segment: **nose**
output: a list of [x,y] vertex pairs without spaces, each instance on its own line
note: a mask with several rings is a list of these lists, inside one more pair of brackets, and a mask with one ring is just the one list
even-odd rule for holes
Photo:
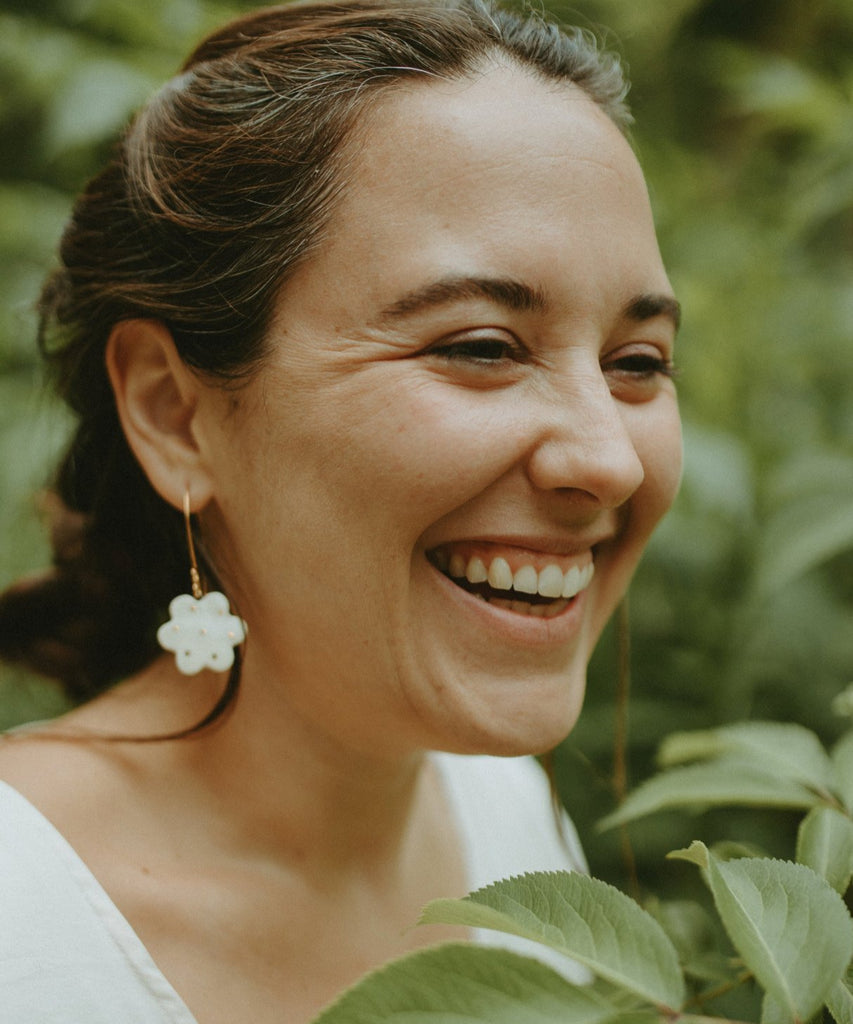
[[589,496],[602,508],[613,509],[625,504],[644,481],[644,469],[619,403],[612,393],[598,366],[594,371],[575,378],[565,386],[555,387],[545,400],[541,395],[536,418],[539,426],[536,443],[528,454],[526,470],[531,483],[539,490],[569,492]]

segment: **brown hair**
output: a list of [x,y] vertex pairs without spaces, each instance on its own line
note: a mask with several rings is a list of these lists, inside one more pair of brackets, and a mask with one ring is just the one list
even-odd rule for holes
[[155,96],[132,123],[107,167],[91,182],[77,202],[61,243],[59,267],[46,283],[41,299],[40,344],[57,390],[78,416],[78,425],[55,479],[54,568],[40,579],[17,584],[0,597],[0,655],[60,680],[72,698],[81,702],[148,663],[156,655],[155,631],[171,598],[188,587],[181,517],[153,491],[124,440],[104,364],[104,348],[114,325],[129,318],[154,318],[168,326],[183,361],[200,372],[233,387],[262,364],[267,323],[281,285],[321,239],[345,182],[346,143],[370,101],[397,83],[427,76],[461,77],[475,73],[488,59],[502,54],[543,77],[577,84],[624,130],[628,123],[624,80],[616,57],[600,52],[590,34],[503,10],[487,0],[344,0],[334,3],[295,3],[250,13],[216,32],[198,46],[178,75]]

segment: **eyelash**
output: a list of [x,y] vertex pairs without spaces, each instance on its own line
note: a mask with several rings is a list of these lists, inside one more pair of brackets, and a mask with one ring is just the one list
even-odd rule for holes
[[[498,364],[508,360],[519,363],[526,361],[526,355],[522,349],[505,340],[493,338],[467,339],[445,344],[432,349],[432,354],[438,355],[449,361],[457,361],[484,366]],[[604,369],[627,374],[636,379],[649,380],[659,376],[672,379],[679,375],[673,361],[664,358],[642,353],[636,353],[623,356],[606,365]]]
[[675,378],[678,374],[677,368],[671,360],[647,354],[638,353],[624,356],[615,360],[608,368],[631,375],[640,379],[650,379],[657,376],[661,376],[671,379]]
[[431,354],[440,356],[450,361],[464,361],[470,363],[482,365],[496,364],[509,360],[516,362],[525,362],[525,354],[519,346],[514,346],[510,341],[494,338],[484,338],[482,339],[467,339],[448,343],[431,349]]

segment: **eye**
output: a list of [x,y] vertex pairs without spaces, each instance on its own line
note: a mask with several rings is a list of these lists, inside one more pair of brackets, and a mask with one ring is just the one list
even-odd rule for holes
[[491,335],[479,337],[467,337],[444,341],[430,348],[428,354],[453,362],[461,362],[484,366],[514,362],[521,362],[525,360],[526,354],[519,344],[510,338],[501,338]]
[[645,344],[636,344],[619,349],[609,354],[602,362],[602,368],[608,380],[611,392],[619,401],[634,402],[643,402],[655,397],[659,392],[664,382],[676,376],[676,370],[674,364],[657,345]]
[[658,376],[673,378],[677,371],[672,361],[661,356],[642,352],[627,354],[609,361],[605,365],[605,370],[614,370],[619,373],[626,374],[639,379],[651,379]]

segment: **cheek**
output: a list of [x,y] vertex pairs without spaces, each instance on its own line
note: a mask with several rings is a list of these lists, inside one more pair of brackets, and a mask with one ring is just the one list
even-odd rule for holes
[[465,394],[444,384],[399,390],[407,398],[400,408],[389,411],[388,406],[364,408],[344,440],[332,464],[327,463],[328,477],[349,492],[350,499],[374,510],[384,499],[389,516],[410,518],[418,523],[418,530],[480,493],[506,472],[521,458],[527,434],[522,414],[496,396]]
[[293,401],[273,419],[268,415],[249,441],[230,451],[227,461],[235,469],[224,482],[221,505],[224,516],[237,535],[225,546],[245,554],[244,534],[254,528],[253,542],[287,545],[289,557],[308,562],[333,541],[341,556],[345,547],[375,561],[378,541],[390,551],[395,544],[411,545],[432,524],[483,491],[517,462],[525,439],[523,410],[515,410],[496,395],[469,395],[438,381],[379,383],[366,379],[335,395],[335,402]]
[[644,519],[649,519],[649,533],[672,504],[679,488],[682,473],[683,453],[681,425],[677,402],[674,391],[660,397],[653,415],[642,425],[637,445],[637,450],[644,467],[645,474],[642,495],[638,495],[638,502],[642,507],[638,510]]
[[659,396],[654,402],[626,408],[624,419],[635,450],[643,468],[643,481],[624,509],[627,519],[627,546],[631,547],[635,560],[639,560],[642,550],[654,529],[673,503],[680,483],[682,463],[682,442],[680,418],[674,393]]
[[650,407],[634,407],[627,418],[635,449],[645,469],[643,482],[625,508],[626,517],[621,538],[605,552],[600,552],[602,573],[597,576],[597,600],[592,617],[592,635],[595,642],[627,590],[631,579],[652,533],[673,502],[680,482],[682,459],[681,431],[677,405],[673,399],[661,404],[652,417]]

